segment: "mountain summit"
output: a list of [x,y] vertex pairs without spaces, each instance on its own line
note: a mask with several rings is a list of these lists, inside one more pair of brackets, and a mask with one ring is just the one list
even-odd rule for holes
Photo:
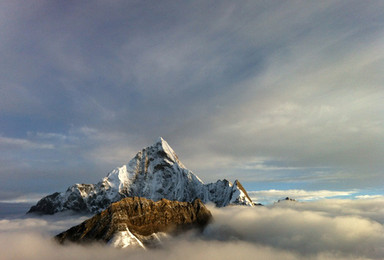
[[179,160],[177,155],[164,139],[160,137],[155,144],[141,150],[128,164],[118,167],[113,170],[104,178],[96,184],[76,184],[70,187],[64,192],[57,192],[43,198],[34,206],[32,206],[28,213],[51,214],[67,210],[90,213],[98,213],[105,209],[112,203],[120,200],[126,197],[142,197],[156,201],[163,198],[176,201],[191,202],[198,198],[204,203],[213,202],[216,206],[221,207],[233,204],[253,206],[252,202],[242,185],[236,180],[233,184],[226,180],[219,180],[215,183],[204,184],[202,180],[185,167]]

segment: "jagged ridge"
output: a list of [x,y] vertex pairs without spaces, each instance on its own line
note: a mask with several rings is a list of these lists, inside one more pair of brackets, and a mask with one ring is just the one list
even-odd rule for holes
[[68,241],[82,243],[98,241],[108,243],[118,247],[125,247],[134,245],[142,247],[150,245],[159,232],[167,234],[174,234],[193,227],[202,228],[208,224],[212,217],[211,213],[198,198],[193,203],[185,202],[171,201],[164,199],[156,202],[143,198],[133,197],[135,198],[126,198],[109,206],[107,209],[78,225],[73,227],[66,231],[59,234],[55,237],[61,244]]
[[236,180],[233,184],[226,180],[219,180],[215,183],[204,184],[201,180],[181,163],[176,154],[164,139],[159,138],[157,142],[153,145],[143,149],[127,164],[117,168],[110,172],[103,180],[96,184],[76,184],[68,188],[65,192],[53,194],[43,198],[28,211],[44,214],[53,214],[57,212],[68,210],[72,210],[80,212],[96,213],[106,208],[112,203],[126,197],[144,197],[155,201],[165,198],[171,200],[184,201],[191,202],[197,198],[201,199],[204,203],[212,202],[219,207],[223,207],[232,204],[236,204],[253,206],[252,202],[242,185]]

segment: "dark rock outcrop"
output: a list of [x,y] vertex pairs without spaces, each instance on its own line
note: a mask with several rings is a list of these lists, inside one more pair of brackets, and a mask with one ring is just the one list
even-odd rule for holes
[[278,203],[287,201],[296,202],[296,200],[292,198],[288,197],[284,198],[286,199],[281,199],[276,202]]
[[135,197],[133,198],[125,198],[118,202],[114,203],[105,210],[80,224],[71,228],[68,230],[59,234],[55,237],[59,243],[70,242],[84,243],[91,242],[97,242],[110,243],[115,246],[120,247],[124,247],[134,245],[145,247],[145,244],[150,242],[157,233],[176,234],[188,229],[195,228],[202,229],[208,224],[212,217],[211,213],[199,199],[197,199],[191,203],[187,202],[170,201],[165,199],[156,202],[143,198]]

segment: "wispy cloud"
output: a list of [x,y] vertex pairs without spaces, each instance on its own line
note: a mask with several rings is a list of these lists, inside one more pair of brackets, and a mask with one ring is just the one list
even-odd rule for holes
[[29,193],[19,196],[13,197],[9,199],[4,199],[0,200],[0,203],[36,203],[43,197],[47,195],[48,194],[40,193]]
[[355,196],[357,199],[382,199],[384,196],[384,195],[359,195]]
[[15,138],[5,137],[0,135],[0,141],[1,149],[52,149],[55,147],[51,144],[41,143],[34,142],[27,139]]

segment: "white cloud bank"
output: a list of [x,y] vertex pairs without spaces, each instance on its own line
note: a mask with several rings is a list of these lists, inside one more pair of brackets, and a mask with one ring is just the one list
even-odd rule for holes
[[384,259],[384,233],[383,220],[384,199],[347,200],[328,200],[304,203],[283,204],[273,207],[258,207],[254,208],[236,207],[229,207],[222,209],[211,208],[215,220],[205,231],[202,237],[192,236],[179,237],[173,241],[167,242],[162,249],[143,251],[115,249],[99,245],[95,245],[87,247],[73,245],[69,246],[60,246],[54,243],[50,238],[54,233],[63,230],[72,224],[79,223],[83,219],[69,218],[61,218],[56,222],[53,217],[42,219],[26,219],[0,220],[0,249],[4,259],[114,259],[122,258],[137,259],[285,259],[314,259],[318,260],[333,259]]
[[265,203],[271,203],[275,202],[280,199],[287,197],[302,201],[306,201],[324,199],[329,198],[342,197],[346,197],[351,196],[358,191],[353,190],[347,191],[340,191],[320,190],[316,190],[312,191],[296,189],[284,190],[269,189],[271,190],[250,191],[248,193],[252,200]]
[[333,254],[338,256],[380,258],[384,258],[384,237],[383,218],[378,216],[383,215],[384,200],[360,201],[325,200],[317,202],[305,203],[282,203],[274,207],[259,207],[255,209],[239,208],[227,208],[213,211],[216,221],[208,230],[210,235],[216,238],[224,237],[228,235],[241,240],[297,253],[308,256]]

